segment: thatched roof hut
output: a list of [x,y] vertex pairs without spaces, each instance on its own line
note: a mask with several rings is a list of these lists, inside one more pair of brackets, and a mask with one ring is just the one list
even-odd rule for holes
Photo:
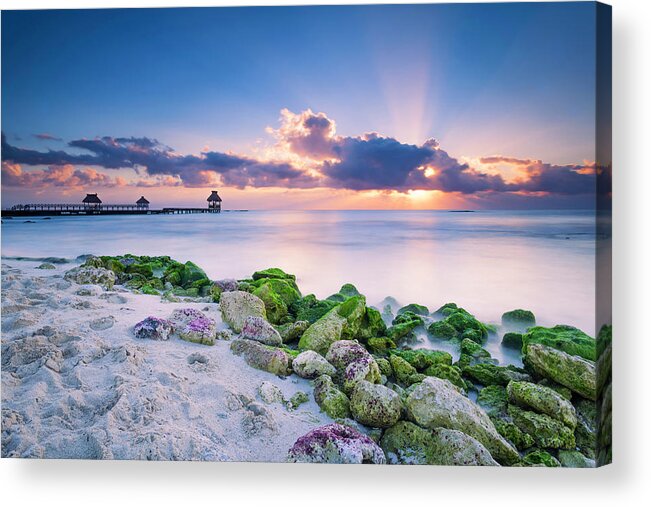
[[102,202],[99,198],[97,193],[93,194],[87,194],[85,198],[81,201],[85,204],[101,204]]

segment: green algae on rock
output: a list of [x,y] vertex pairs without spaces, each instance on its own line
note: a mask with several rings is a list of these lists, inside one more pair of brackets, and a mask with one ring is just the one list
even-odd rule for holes
[[439,428],[428,430],[407,421],[400,421],[385,431],[379,444],[384,451],[389,464],[439,465],[446,466],[499,466],[485,447],[475,439],[459,431],[451,429]]
[[520,309],[516,309],[511,311],[505,312],[502,316],[502,326],[515,327],[523,330],[536,325],[536,320],[532,311]]
[[266,312],[264,302],[256,296],[247,292],[241,291],[224,292],[220,299],[220,308],[223,320],[237,333],[241,332],[247,318],[251,316],[256,317],[260,317],[266,319]]
[[258,369],[281,376],[288,376],[291,372],[291,357],[283,350],[265,345],[255,341],[243,339],[237,339],[232,342],[230,346],[232,352],[237,355],[242,356],[247,363],[254,368]]
[[324,412],[333,419],[346,418],[350,417],[350,401],[347,395],[337,388],[329,375],[320,375],[314,382],[314,390],[313,394],[315,401]]
[[387,428],[394,425],[400,418],[402,409],[402,402],[399,395],[392,390],[380,384],[376,384],[363,380],[355,384],[350,401],[350,408],[353,418],[360,423],[370,427],[381,428]]
[[508,385],[506,389],[510,402],[524,408],[529,408],[558,420],[573,430],[576,426],[577,422],[576,411],[572,404],[555,391],[547,387],[528,382],[511,381]]
[[556,467],[560,467],[561,465],[559,461],[546,451],[538,449],[530,452],[523,457],[522,462],[523,466],[533,466]]
[[514,424],[524,432],[531,435],[537,445],[543,448],[562,449],[574,449],[576,444],[573,430],[569,428],[561,422],[546,415],[520,409],[520,408],[513,405],[509,405],[508,410],[508,414],[512,419]]
[[456,387],[448,381],[428,376],[423,382],[415,385],[408,395],[405,402],[408,418],[420,426],[425,428],[434,429],[440,427],[458,430],[474,438],[487,448],[495,460],[502,464],[512,464],[519,460],[519,455],[515,448],[498,433],[493,423],[486,413],[477,405],[463,395],[460,389]]
[[523,335],[523,354],[525,348],[531,344],[541,344],[561,351],[574,356],[579,356],[587,360],[596,361],[596,340],[592,338],[577,328],[565,325],[558,325],[551,328],[546,328],[541,326],[530,328],[527,333]]
[[594,363],[577,356],[571,355],[551,347],[539,344],[527,344],[525,348],[525,364],[531,367],[536,373],[562,385],[585,398],[592,400],[596,400],[596,373]]

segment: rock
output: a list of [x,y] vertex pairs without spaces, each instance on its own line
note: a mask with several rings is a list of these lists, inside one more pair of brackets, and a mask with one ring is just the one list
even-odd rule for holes
[[473,386],[467,382],[462,378],[462,372],[457,366],[444,364],[435,364],[427,368],[423,373],[426,376],[431,376],[450,381],[454,385],[465,391]]
[[529,453],[523,458],[522,463],[526,466],[534,466],[557,467],[561,467],[559,461],[547,452],[542,450],[536,450]]
[[315,378],[321,375],[326,375],[333,376],[336,371],[335,367],[328,362],[323,356],[311,350],[307,350],[299,354],[292,362],[292,367],[295,373],[301,377],[311,379]]
[[296,277],[292,274],[285,273],[282,269],[278,268],[268,268],[268,269],[257,271],[252,275],[252,279],[255,281],[263,279],[275,279],[295,281]]
[[389,361],[395,378],[397,382],[407,387],[415,383],[423,381],[424,374],[419,374],[415,368],[404,359],[397,355],[393,354],[389,356]]
[[256,296],[247,292],[240,291],[224,292],[220,298],[220,307],[223,319],[235,332],[240,333],[248,316],[266,318],[266,314],[264,302]]
[[400,418],[402,407],[402,403],[398,394],[383,385],[375,384],[362,380],[355,385],[350,401],[351,414],[355,420],[367,426],[379,428],[387,428],[394,425]]
[[293,395],[287,403],[286,406],[288,410],[295,410],[302,404],[309,402],[309,396],[306,392],[299,391]]
[[536,373],[564,386],[585,398],[592,400],[596,400],[596,373],[594,363],[577,356],[573,356],[554,348],[539,344],[530,344],[525,346],[525,364],[529,365]]
[[55,270],[56,268],[56,266],[54,264],[50,263],[41,263],[37,268],[37,269],[48,270]]
[[416,385],[407,396],[406,406],[409,419],[425,428],[435,429],[439,427],[458,430],[474,438],[487,448],[495,460],[503,464],[511,464],[520,459],[517,451],[498,433],[488,415],[478,406],[463,395],[459,389],[446,380],[442,380],[434,377],[428,377],[421,383]]
[[[456,308],[446,305],[446,308],[438,309],[447,315],[444,319],[431,325],[428,329],[433,336],[449,339],[456,338],[466,338],[471,339],[480,343],[486,339],[489,331],[489,327],[478,320],[471,314],[465,310],[460,308]],[[469,331],[475,331],[470,334]]]
[[327,353],[331,345],[337,341],[341,340],[344,326],[347,320],[337,312],[337,306],[309,327],[300,338],[298,346],[300,350],[313,350],[323,355]]
[[433,337],[446,340],[449,340],[457,337],[458,333],[454,327],[448,323],[444,321],[438,321],[429,325],[427,329],[428,331]]
[[464,338],[461,342],[460,349],[462,354],[468,355],[475,359],[491,359],[490,353],[483,348],[475,340]]
[[544,448],[557,449],[575,449],[575,439],[573,431],[562,423],[546,415],[523,410],[511,404],[508,408],[508,414],[512,419],[514,424],[524,432],[530,434],[537,445]]
[[81,287],[74,293],[79,296],[94,297],[100,296],[104,300],[107,296],[106,294],[102,294],[102,287],[95,285],[87,285]]
[[82,285],[86,285],[90,284],[95,285],[99,285],[108,290],[112,288],[116,281],[116,277],[114,272],[105,268],[89,267],[77,267],[65,272],[64,279]]
[[505,312],[502,316],[502,325],[510,327],[524,330],[530,327],[535,326],[536,322],[533,312],[532,311],[520,309]]
[[326,357],[327,361],[339,370],[344,370],[349,364],[358,359],[362,358],[371,357],[369,353],[362,345],[355,341],[351,340],[341,340],[332,344],[327,352]]
[[207,345],[214,345],[216,337],[216,322],[212,319],[208,317],[202,312],[198,310],[190,308],[176,309],[169,319],[172,324],[174,331],[182,340]]
[[363,341],[377,340],[386,335],[387,329],[386,325],[379,311],[373,308],[367,307],[361,322],[359,328],[356,338]]
[[111,315],[93,320],[89,324],[92,330],[100,331],[108,329],[114,326],[115,322],[115,318]]
[[531,344],[538,344],[553,348],[574,356],[579,356],[587,360],[592,361],[596,361],[596,340],[574,327],[565,325],[558,325],[551,328],[539,327],[530,328],[527,333],[523,335],[523,354],[525,348]]
[[532,436],[524,432],[513,423],[493,417],[491,417],[497,430],[500,434],[519,450],[522,451],[531,448],[535,443],[535,442]]
[[314,323],[335,307],[339,303],[328,300],[317,300],[313,293],[304,297],[290,305],[289,309],[292,314],[296,316],[296,321],[306,321],[312,324]]
[[422,317],[412,312],[408,311],[398,316],[392,321],[392,326],[387,329],[387,336],[397,343],[413,336],[414,329],[424,324],[424,321]]
[[[264,302],[266,317],[272,324],[282,324],[286,319],[289,312],[287,303],[283,299],[274,289],[270,283],[264,283],[253,291],[253,294],[259,298]],[[285,282],[281,280],[274,280],[276,282],[284,284]],[[288,285],[287,289],[291,289]]]
[[267,345],[278,346],[282,345],[282,338],[278,332],[268,321],[261,317],[252,316],[248,316],[245,321],[242,329],[241,338],[253,340]]
[[558,453],[558,460],[563,467],[576,468],[594,468],[594,460],[592,460],[587,458],[578,451],[564,450],[560,450]]
[[371,353],[376,354],[384,354],[391,350],[396,348],[397,346],[395,342],[389,338],[384,336],[380,337],[369,338],[366,343],[368,349]]
[[284,324],[276,327],[276,328],[280,335],[283,343],[290,343],[298,341],[310,325],[310,322],[302,320],[297,320],[296,322]]
[[572,404],[552,389],[529,382],[521,382],[513,381],[508,384],[507,391],[510,402],[524,408],[531,408],[535,411],[549,416],[560,421],[573,430],[576,426],[577,422],[576,411]]
[[285,402],[283,394],[281,390],[275,385],[270,382],[263,381],[258,388],[258,394],[263,402],[268,404],[277,403],[283,403]]
[[242,426],[244,434],[247,438],[255,437],[259,435],[275,435],[278,431],[278,426],[272,414],[269,410],[262,405],[257,403],[249,403],[246,407],[246,411],[244,416],[242,419]]
[[429,316],[429,309],[425,306],[413,303],[402,307],[397,312],[398,315],[401,315],[407,312],[411,312],[417,315],[424,316]]
[[431,430],[424,429],[410,422],[400,421],[384,432],[380,443],[389,464],[441,465],[446,466],[499,466],[485,447],[473,438],[457,430],[438,428]]
[[231,342],[230,348],[232,352],[243,357],[246,362],[252,367],[274,374],[281,376],[285,376],[291,374],[291,358],[285,351],[265,345],[255,341],[243,339],[238,339]]
[[158,318],[153,316],[149,316],[142,321],[137,323],[134,327],[134,333],[137,338],[141,339],[164,340],[169,340],[169,335],[173,332],[173,327],[171,322],[165,319]]
[[512,365],[504,366],[500,366],[490,363],[477,363],[479,364],[470,365],[463,368],[463,374],[471,378],[485,386],[494,385],[499,385],[506,386],[510,381],[515,380],[529,381],[531,378],[525,371]]
[[595,402],[587,400],[581,398],[574,403],[577,415],[577,426],[575,432],[575,437],[578,449],[590,459],[595,459],[596,455],[595,451],[597,447],[597,411]]
[[379,367],[371,355],[362,357],[348,364],[343,374],[343,387],[346,394],[351,394],[358,382],[367,381],[371,383],[379,383],[381,380],[381,375]]
[[416,350],[402,350],[392,351],[392,354],[395,354],[404,359],[420,372],[425,370],[435,364],[441,364],[452,365],[452,357],[448,352],[436,350],[418,349]]
[[200,365],[206,365],[210,362],[208,357],[200,353],[196,352],[195,353],[189,354],[187,357],[187,361],[189,365],[199,364]]
[[314,385],[314,399],[321,409],[329,416],[334,419],[345,418],[350,417],[350,402],[348,397],[341,391],[337,388],[330,377],[326,375],[322,375],[315,380]]
[[495,385],[491,385],[480,390],[477,398],[477,402],[488,415],[492,417],[500,416],[506,414],[508,403],[508,396],[506,390],[503,386]]
[[512,332],[508,332],[504,334],[501,343],[503,347],[518,349],[522,349],[523,343],[523,335],[519,333]]
[[314,429],[298,439],[289,451],[287,461],[291,462],[308,463],[370,464],[384,464],[386,461],[383,450],[369,437],[350,427],[335,423]]

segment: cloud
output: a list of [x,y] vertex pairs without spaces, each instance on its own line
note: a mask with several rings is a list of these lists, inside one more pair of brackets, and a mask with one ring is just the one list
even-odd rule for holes
[[48,168],[28,171],[24,171],[18,163],[2,162],[2,184],[11,187],[63,187],[74,188],[97,187],[110,187],[119,186],[119,182],[104,173],[88,168],[76,168],[71,164],[49,166]]
[[[66,184],[75,185],[107,185],[124,183],[99,172],[71,173],[69,167],[81,166],[113,169],[132,168],[140,177],[126,184],[141,186],[169,186],[206,187],[219,185],[233,187],[326,188],[407,192],[411,190],[432,190],[482,198],[491,194],[536,195],[569,195],[594,194],[599,180],[599,189],[610,189],[610,172],[591,163],[568,165],[553,165],[536,159],[518,158],[499,155],[481,158],[478,162],[464,162],[450,155],[432,138],[420,144],[409,144],[376,132],[365,133],[358,136],[342,136],[337,134],[335,121],[322,112],[306,110],[296,114],[284,108],[281,112],[279,128],[266,130],[275,138],[265,156],[249,156],[232,153],[206,150],[196,154],[182,154],[150,137],[102,137],[77,139],[67,143],[69,149],[40,151],[13,146],[2,136],[3,172],[3,183],[9,185]],[[48,166],[38,171],[22,171],[19,166]],[[506,181],[507,172],[512,173]]]
[[62,138],[46,133],[37,133],[32,136],[40,140],[51,141],[62,141]]

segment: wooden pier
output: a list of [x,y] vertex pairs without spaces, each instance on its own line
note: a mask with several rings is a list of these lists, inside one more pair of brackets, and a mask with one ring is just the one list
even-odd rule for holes
[[205,208],[193,207],[188,208],[168,207],[160,209],[149,209],[149,202],[143,196],[134,204],[103,204],[96,194],[88,194],[81,204],[72,204],[60,203],[52,204],[42,203],[17,205],[0,211],[2,217],[24,217],[47,216],[86,216],[109,215],[149,215],[174,214],[220,213],[222,200],[214,190],[207,200],[209,205]]

